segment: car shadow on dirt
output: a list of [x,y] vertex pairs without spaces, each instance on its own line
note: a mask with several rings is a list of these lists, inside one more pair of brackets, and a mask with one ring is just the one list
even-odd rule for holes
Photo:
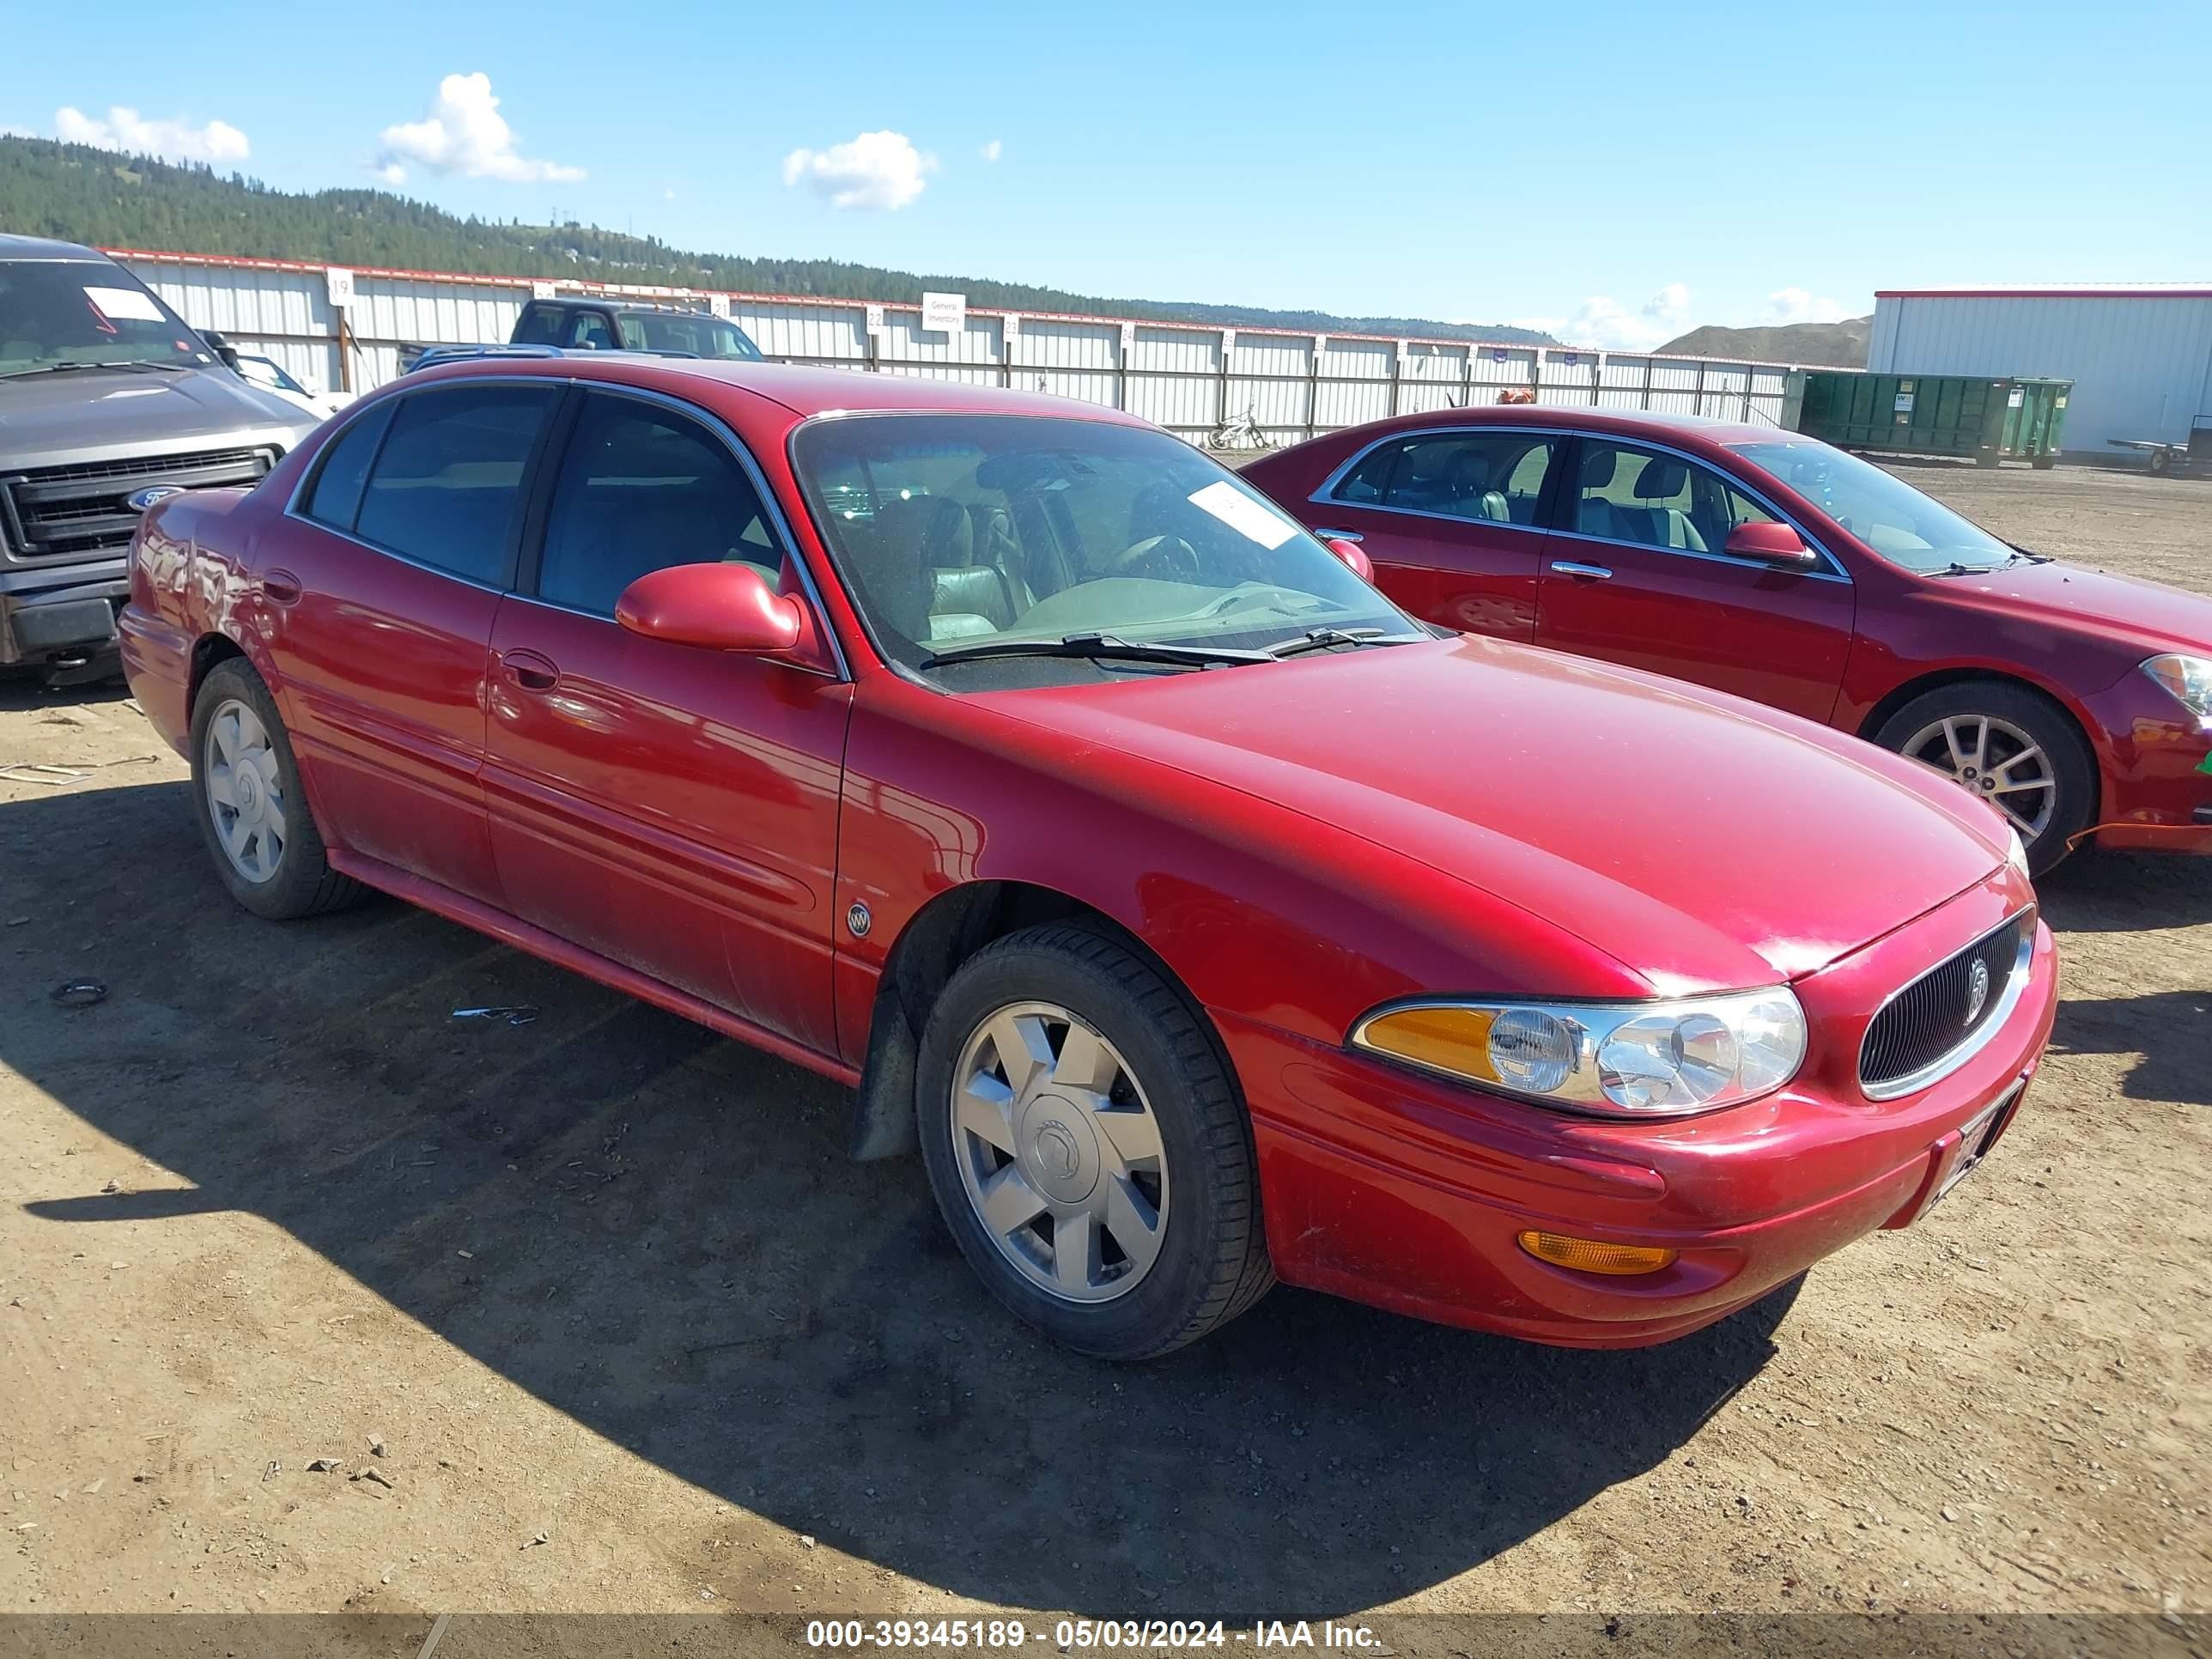
[[2061,1002],[2051,1038],[2051,1049],[2057,1054],[2111,1054],[2134,1056],[2137,1061],[2120,1085],[2120,1094],[2130,1099],[2212,1106],[2212,989],[2185,989],[2103,1000],[2068,999]]
[[2037,883],[2037,895],[2046,919],[2055,929],[2075,933],[2131,933],[2191,927],[2212,921],[2212,858],[2162,854],[2131,855],[2097,852],[2069,860]]
[[[1116,1369],[1073,1358],[1034,1338],[982,1293],[940,1228],[915,1161],[853,1165],[840,1154],[845,1092],[795,1068],[394,902],[288,927],[257,921],[227,902],[188,829],[185,787],[173,782],[0,804],[0,855],[21,872],[32,921],[0,996],[0,1056],[89,1124],[193,1183],[191,1191],[52,1191],[28,1205],[33,1217],[94,1235],[103,1224],[238,1209],[265,1218],[428,1330],[601,1435],[723,1499],[864,1559],[980,1601],[1098,1613],[1319,1614],[1373,1606],[1456,1576],[1663,1460],[1765,1364],[1795,1286],[1721,1326],[1659,1349],[1611,1354],[1553,1351],[1424,1325],[1285,1288],[1217,1337],[1151,1365]],[[737,1596],[730,1558],[709,1553],[727,1520],[657,1542]],[[108,986],[97,1006],[57,1006],[46,988],[83,974]],[[428,1452],[389,1466],[405,1488],[453,1479]],[[531,1004],[533,1024],[453,1019],[456,1007]],[[97,836],[118,879],[83,885],[78,848]],[[368,1376],[382,1358],[368,1332],[328,1338]],[[387,1422],[395,1449],[447,1419]]]

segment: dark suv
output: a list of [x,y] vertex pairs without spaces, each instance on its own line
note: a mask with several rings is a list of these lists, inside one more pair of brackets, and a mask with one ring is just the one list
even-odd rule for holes
[[57,241],[0,234],[0,669],[28,668],[56,679],[95,678],[117,670],[114,615],[128,594],[126,550],[144,505],[181,489],[253,483],[318,423],[301,409],[246,382],[221,361],[219,343],[195,332],[135,277],[94,249]]
[[618,349],[673,354],[720,360],[763,361],[763,353],[742,328],[711,313],[648,302],[585,299],[533,300],[522,310],[508,343],[584,349]]

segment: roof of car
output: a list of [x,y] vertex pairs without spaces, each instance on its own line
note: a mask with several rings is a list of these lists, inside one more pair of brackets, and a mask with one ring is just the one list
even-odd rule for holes
[[702,308],[648,300],[607,296],[576,295],[558,295],[531,301],[533,305],[581,307],[623,313],[641,313],[694,316],[712,316],[711,312]]
[[445,362],[404,377],[407,380],[453,378],[481,374],[540,373],[675,390],[673,380],[706,381],[736,387],[776,403],[799,417],[858,411],[1024,413],[1133,425],[1148,424],[1137,416],[1103,405],[1039,393],[891,374],[734,360],[715,360],[595,351],[544,357],[488,356]]
[[1719,445],[1796,435],[1775,425],[1684,412],[1598,406],[1516,404],[1484,404],[1398,416],[1389,424],[1403,428],[1458,423],[1563,426],[1613,431],[1657,428],[1692,434]]
[[51,239],[0,234],[0,260],[90,260],[109,263],[106,256],[88,246]]

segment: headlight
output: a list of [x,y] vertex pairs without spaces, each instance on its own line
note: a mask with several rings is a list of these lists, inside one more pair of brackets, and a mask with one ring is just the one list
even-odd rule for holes
[[2007,860],[2008,865],[2025,879],[2033,879],[2025,846],[2016,829],[2008,823],[2007,826],[2008,839]]
[[1350,1034],[1351,1045],[1481,1086],[1565,1109],[1609,1115],[1663,1116],[1704,1111],[1745,1102],[1778,1089],[1794,1078],[1806,1054],[1808,1032],[1801,1006],[1790,989],[1774,988],[1727,995],[1656,1002],[1597,1005],[1514,1001],[1440,1001],[1399,1005],[1364,1017]]
[[2150,676],[2203,723],[2212,725],[2212,659],[2178,653],[2153,657],[2141,665],[2142,672]]

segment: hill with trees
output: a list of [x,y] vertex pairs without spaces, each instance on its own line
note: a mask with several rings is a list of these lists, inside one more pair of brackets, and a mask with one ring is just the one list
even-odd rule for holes
[[834,260],[761,258],[680,251],[659,240],[576,223],[542,226],[455,216],[427,204],[370,188],[289,193],[243,176],[45,140],[0,136],[0,230],[100,246],[473,274],[568,278],[911,303],[927,289],[963,292],[976,307],[1096,313],[1208,325],[1553,343],[1548,335],[1505,325],[1476,326],[1401,317],[1358,317],[1222,304],[1113,298],[969,276],[909,272]]

